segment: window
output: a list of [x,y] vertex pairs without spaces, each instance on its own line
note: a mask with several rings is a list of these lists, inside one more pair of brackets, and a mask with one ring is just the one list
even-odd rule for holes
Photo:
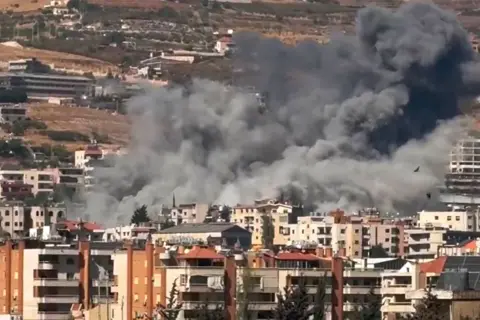
[[4,223],[5,227],[9,227],[10,225],[10,221],[9,223],[8,221]]
[[18,222],[14,222],[14,226],[18,226]]
[[451,216],[447,216],[447,221],[451,221]]
[[387,233],[390,233],[390,229],[385,229],[386,234]]
[[66,263],[68,265],[73,265],[74,264],[74,260],[71,258],[67,258]]
[[386,242],[390,242],[390,238],[386,238],[385,241]]
[[355,244],[359,244],[359,241],[357,240],[355,240]]
[[9,216],[10,214],[9,210],[6,210],[5,212],[5,216]]
[[14,215],[17,216],[18,216],[18,210],[15,210]]
[[355,234],[358,234],[359,233],[359,229],[355,229]]
[[341,229],[341,234],[345,234],[345,229]]
[[460,216],[457,216],[455,217],[456,221],[460,221]]
[[357,256],[359,255],[359,252],[357,251],[355,251],[354,255]]
[[139,284],[139,282],[138,277],[135,277],[134,280],[134,284]]

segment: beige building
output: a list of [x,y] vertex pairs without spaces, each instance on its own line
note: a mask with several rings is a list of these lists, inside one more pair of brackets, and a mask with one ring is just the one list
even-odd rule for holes
[[276,226],[275,232],[279,232],[281,236],[276,236],[278,245],[301,245],[305,244],[314,245],[324,249],[328,249],[335,254],[344,250],[346,255],[352,258],[357,258],[368,257],[371,247],[379,245],[383,247],[387,254],[394,256],[399,255],[403,255],[405,246],[404,225],[400,223],[382,219],[377,216],[347,216],[341,211],[336,211],[324,216],[312,216],[298,217],[297,223],[281,223]]
[[480,230],[479,221],[479,211],[471,211],[462,209],[454,208],[453,210],[435,211],[424,211],[418,212],[418,221],[417,223],[420,228],[434,227],[441,228],[458,231],[476,231]]
[[206,217],[209,210],[209,204],[193,203],[191,204],[181,204],[172,208],[170,213],[172,221],[177,225],[184,223],[203,223]]
[[0,180],[8,182],[22,182],[28,184],[32,186],[32,192],[35,196],[39,193],[48,193],[53,192],[55,177],[54,179],[54,174],[50,171],[45,171],[34,169],[30,169],[26,170],[0,170]]
[[275,232],[274,245],[285,245],[289,240],[289,234],[285,231],[288,227],[293,209],[291,205],[280,203],[273,200],[268,200],[264,201],[258,201],[253,205],[238,205],[233,208],[231,220],[234,223],[244,228],[252,233],[252,245],[262,245],[263,228],[262,230],[263,223],[262,216],[265,215],[271,218]]
[[0,223],[3,231],[8,233],[13,238],[18,238],[24,236],[30,228],[38,228],[52,223],[56,223],[60,220],[66,217],[66,208],[62,206],[48,207],[41,207],[37,206],[29,207],[20,206],[15,204],[4,203],[0,205]]
[[426,259],[430,259],[434,258],[437,254],[439,249],[444,243],[444,236],[448,230],[442,228],[426,227],[425,229],[417,228],[409,229],[405,230],[406,235],[408,240],[408,249],[406,254],[408,258],[421,260]]

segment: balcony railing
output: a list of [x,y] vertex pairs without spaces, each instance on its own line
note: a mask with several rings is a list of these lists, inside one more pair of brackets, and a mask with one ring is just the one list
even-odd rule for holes
[[33,285],[35,286],[48,287],[75,287],[79,285],[79,280],[77,279],[70,279],[50,278],[34,278],[34,282]]

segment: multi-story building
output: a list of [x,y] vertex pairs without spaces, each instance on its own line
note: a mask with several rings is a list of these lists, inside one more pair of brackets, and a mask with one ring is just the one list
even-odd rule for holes
[[[325,279],[326,307],[327,319],[343,319],[364,305],[370,293],[381,295],[382,275],[395,270],[402,270],[406,272],[411,263],[399,258],[345,260],[338,257],[323,258],[320,249],[317,254],[300,251],[285,251],[277,254],[265,253],[217,252],[211,248],[195,246],[187,250],[181,246],[174,250],[148,244],[144,250],[127,249],[118,251],[113,255],[114,265],[114,275],[118,285],[113,289],[117,294],[118,300],[111,304],[112,311],[109,318],[130,320],[138,316],[154,317],[162,307],[166,306],[171,288],[175,285],[178,291],[178,300],[183,302],[180,318],[193,318],[195,310],[205,304],[218,305],[228,310],[226,319],[236,319],[237,304],[243,303],[238,297],[236,287],[241,286],[244,277],[248,276],[251,283],[248,294],[248,308],[251,319],[270,319],[278,299],[277,294],[287,287],[304,282],[308,294],[314,296],[321,280]],[[404,298],[396,297],[397,305]],[[396,292],[388,292],[394,296]]]
[[71,309],[79,304],[88,309],[94,303],[105,302],[105,299],[113,299],[114,295],[110,288],[113,283],[113,267],[111,256],[118,245],[114,243],[98,243],[83,241],[68,245],[25,240],[14,242],[7,240],[0,248],[0,258],[2,262],[0,266],[0,292],[4,292],[0,301],[0,312],[3,314],[22,315],[24,319],[71,319]]
[[69,191],[74,193],[84,189],[85,185],[85,174],[84,169],[72,167],[66,167],[62,168],[58,168],[58,179],[56,182],[62,187]]
[[423,228],[438,227],[458,231],[467,231],[471,232],[480,230],[479,219],[480,213],[478,209],[473,210],[460,207],[447,208],[447,207],[442,210],[440,209],[432,211],[422,211],[418,213],[418,217],[417,226]]
[[172,208],[170,215],[171,219],[176,225],[184,223],[202,223],[204,222],[209,210],[209,204],[193,203],[190,204],[181,204]]
[[143,240],[147,240],[148,236],[152,234],[156,231],[155,227],[147,225],[138,225],[132,224],[132,225],[108,228],[104,230],[103,239],[105,241],[113,241],[132,240],[136,240],[138,239]]
[[480,139],[471,137],[460,139],[450,153],[450,161],[447,173],[445,177],[445,184],[441,189],[441,200],[446,203],[452,204],[475,205],[480,204],[480,186],[479,182],[480,170]]
[[71,76],[55,74],[39,74],[19,72],[20,73],[11,73],[5,72],[0,74],[0,87],[7,89],[19,89],[25,91],[29,99],[41,100],[51,98],[75,98],[84,95],[90,96],[93,91],[93,80],[82,76]]
[[61,221],[66,218],[66,208],[60,205],[49,207],[38,207],[40,206],[26,207],[20,203],[9,203],[8,202],[0,204],[0,226],[2,231],[8,233],[12,238],[17,239],[25,236],[30,228],[37,228]]
[[37,195],[39,193],[49,193],[53,192],[54,188],[54,174],[50,171],[46,171],[34,169],[27,169],[25,170],[0,170],[0,179],[2,182],[6,182],[13,186],[17,185],[18,186],[25,184],[31,186],[30,190],[33,195]]
[[289,224],[295,224],[299,215],[299,209],[289,204],[282,203],[275,200],[261,200],[252,205],[238,205],[233,208],[231,220],[234,223],[248,230],[252,233],[252,245],[262,245],[263,225],[263,215],[271,219],[275,232],[275,236],[273,241],[275,245],[283,245],[287,244],[289,235],[287,229]]
[[0,105],[0,122],[3,123],[10,123],[10,124],[18,121],[25,120],[27,117],[27,108],[24,106],[19,104],[7,103],[3,103],[1,104]]

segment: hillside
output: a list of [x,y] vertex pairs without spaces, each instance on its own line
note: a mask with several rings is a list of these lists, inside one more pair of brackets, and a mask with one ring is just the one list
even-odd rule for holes
[[[107,136],[110,141],[109,146],[123,146],[128,142],[130,127],[126,116],[118,114],[114,115],[108,112],[94,109],[43,104],[29,104],[28,114],[30,118],[44,122],[48,126],[48,130],[63,131],[67,130],[80,133],[89,137],[94,132]],[[58,141],[53,141],[37,130],[28,129],[25,135],[25,140],[29,141],[34,145],[40,145],[44,143],[55,144],[62,144],[72,151],[84,146],[86,143],[82,141],[78,142]]]
[[55,68],[63,69],[76,70],[80,73],[87,72],[91,72],[99,74],[106,74],[110,69],[113,72],[118,72],[117,67],[107,62],[83,56],[60,52],[31,48],[10,46],[8,45],[0,44],[0,61],[4,62],[4,64],[9,60],[22,59],[35,57],[45,64],[53,64]]
[[36,11],[40,10],[46,5],[50,3],[50,0],[0,0],[0,10],[5,11],[11,10],[14,12],[23,12]]

